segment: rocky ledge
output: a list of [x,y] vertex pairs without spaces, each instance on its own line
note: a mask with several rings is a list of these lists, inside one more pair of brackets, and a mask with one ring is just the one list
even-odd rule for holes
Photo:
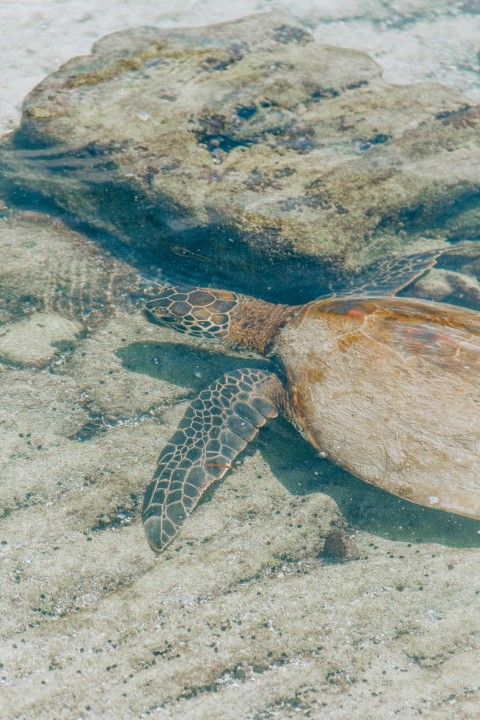
[[262,295],[274,297],[279,275],[294,297],[300,288],[319,288],[332,268],[339,272],[356,271],[387,252],[407,252],[422,237],[455,241],[478,235],[480,162],[479,144],[480,108],[471,105],[462,94],[433,82],[391,86],[383,82],[378,65],[366,53],[316,43],[302,25],[270,12],[215,26],[168,30],[145,27],[114,33],[96,42],[90,56],[74,58],[38,85],[25,100],[21,127],[3,142],[0,153],[3,194],[16,201],[39,194],[87,224],[107,231],[128,244],[150,251],[161,264],[172,263],[186,275],[194,272]]

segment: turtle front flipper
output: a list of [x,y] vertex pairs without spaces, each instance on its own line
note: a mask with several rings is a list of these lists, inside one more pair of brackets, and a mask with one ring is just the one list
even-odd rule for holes
[[471,241],[455,245],[428,250],[420,253],[404,256],[393,255],[382,259],[350,278],[347,284],[341,285],[331,296],[336,297],[364,297],[394,295],[407,287],[435,266],[438,259],[444,255],[457,253],[462,250],[468,255],[478,256],[480,252],[480,243]]
[[153,482],[149,485],[145,497],[142,516],[149,543],[155,551],[160,552],[170,543],[209,485],[224,476],[237,456],[255,436],[268,419],[276,417],[284,404],[285,391],[279,377],[273,373],[257,369],[248,368],[233,371],[221,377],[200,393],[188,409],[177,431],[161,453]]

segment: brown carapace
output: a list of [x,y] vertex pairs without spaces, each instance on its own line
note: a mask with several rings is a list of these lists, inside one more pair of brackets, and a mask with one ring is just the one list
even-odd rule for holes
[[266,422],[280,413],[287,417],[322,454],[363,480],[415,503],[480,519],[480,313],[458,307],[393,295],[431,267],[440,253],[434,252],[397,260],[394,275],[378,273],[378,288],[369,281],[360,292],[320,299],[299,307],[272,304],[227,291],[176,286],[161,289],[157,297],[146,304],[145,315],[152,323],[169,325],[180,331],[266,354],[279,366],[280,374],[249,368],[228,373],[206,388],[189,407],[179,429],[161,453],[157,471],[144,499],[143,518],[150,546],[158,553],[171,541],[208,486],[227,472],[233,461]]

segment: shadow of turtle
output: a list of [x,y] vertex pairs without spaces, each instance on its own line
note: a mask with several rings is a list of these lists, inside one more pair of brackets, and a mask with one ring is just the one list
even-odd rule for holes
[[[327,460],[319,457],[315,449],[308,444],[286,420],[277,419],[259,433],[257,439],[248,446],[243,455],[253,454],[258,448],[275,476],[292,495],[304,495],[321,492],[331,497],[350,526],[384,538],[411,543],[436,543],[452,547],[480,547],[480,521],[415,505],[361,481]],[[133,372],[142,373],[191,390],[196,394],[224,373],[242,367],[273,368],[268,360],[228,354],[217,348],[203,348],[181,343],[140,342],[118,349],[117,355],[125,368]]]

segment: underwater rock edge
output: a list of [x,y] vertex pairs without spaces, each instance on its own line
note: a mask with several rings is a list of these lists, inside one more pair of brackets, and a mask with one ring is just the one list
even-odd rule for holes
[[37,86],[25,100],[20,128],[4,140],[0,149],[1,191],[9,200],[24,203],[39,195],[92,227],[103,229],[128,244],[148,250],[161,262],[187,272],[201,270],[247,290],[252,287],[267,297],[280,272],[287,287],[317,287],[329,269],[341,273],[360,269],[388,250],[409,254],[411,244],[422,238],[456,240],[478,236],[480,163],[478,144],[480,109],[454,90],[431,82],[396,87],[383,83],[378,65],[363,52],[317,44],[303,26],[277,13],[265,13],[214,26],[168,30],[140,28],[113,33],[95,43],[91,55],[72,59]]

